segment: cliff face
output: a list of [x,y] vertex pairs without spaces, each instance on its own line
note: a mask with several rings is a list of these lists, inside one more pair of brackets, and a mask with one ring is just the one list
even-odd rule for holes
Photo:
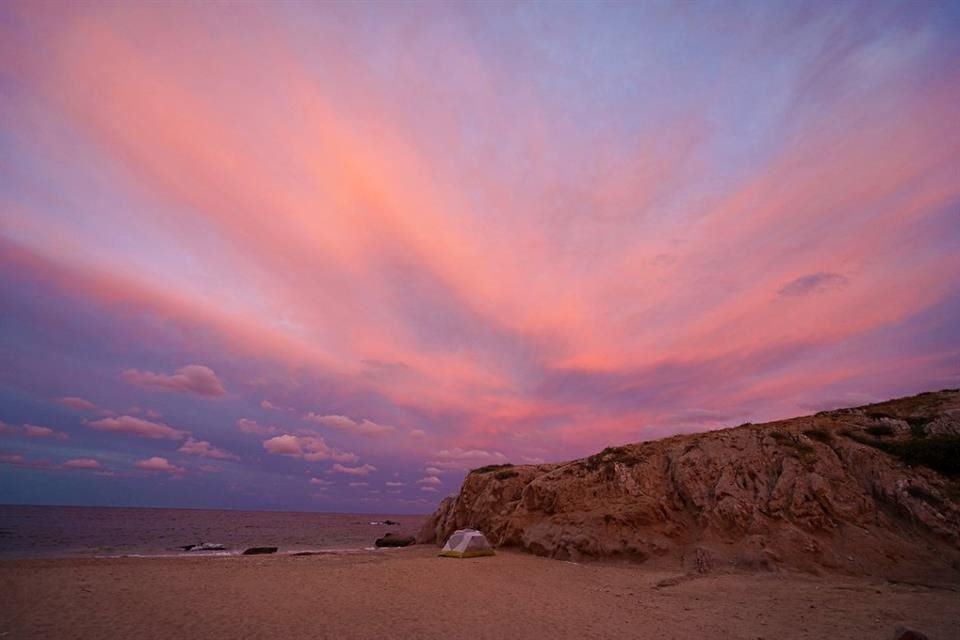
[[960,578],[960,391],[941,391],[853,409],[826,412],[807,417],[610,448],[588,458],[555,464],[487,467],[469,473],[458,495],[446,498],[420,532],[418,543],[442,543],[456,528],[473,527],[482,530],[496,546],[514,546],[558,559],[620,558],[640,561],[661,558],[701,572],[722,567],[827,569],[898,576]]

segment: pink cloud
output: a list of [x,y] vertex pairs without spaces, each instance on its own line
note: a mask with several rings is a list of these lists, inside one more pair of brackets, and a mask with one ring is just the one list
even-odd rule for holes
[[239,430],[246,433],[261,435],[270,435],[278,433],[281,431],[278,427],[270,426],[264,426],[259,424],[254,420],[246,418],[241,418],[237,420],[236,425]]
[[66,433],[47,427],[28,424],[24,424],[22,428],[25,435],[36,438],[49,438],[66,439],[69,437]]
[[342,473],[350,475],[366,475],[373,471],[376,471],[376,467],[370,464],[366,464],[356,467],[348,467],[337,463],[332,466],[331,472]]
[[348,486],[353,487],[365,487],[369,486],[369,482],[350,482],[349,481]]
[[427,438],[428,435],[427,432],[421,429],[414,429],[409,432],[409,436],[411,439],[420,440]]
[[181,474],[186,471],[182,468],[171,464],[166,458],[160,457],[152,457],[144,460],[137,461],[134,466],[137,468],[149,471],[164,472],[174,474]]
[[59,404],[75,410],[93,411],[98,408],[94,403],[82,398],[69,396],[70,397],[62,397],[56,400]]
[[442,481],[436,476],[428,476],[418,480],[416,484],[427,485],[441,485]]
[[92,458],[77,458],[68,460],[63,463],[63,467],[78,469],[101,469],[102,467],[101,463],[97,460]]
[[149,387],[154,387],[184,393],[213,397],[224,396],[226,392],[222,383],[213,370],[205,366],[196,364],[184,366],[171,375],[161,374],[133,369],[128,369],[122,372],[122,379],[131,384]]
[[358,458],[355,453],[343,452],[329,446],[323,438],[314,436],[297,436],[289,434],[283,434],[269,439],[263,442],[264,449],[273,454],[299,458],[312,462],[324,460],[336,460],[346,462],[355,462]]
[[439,490],[435,487],[431,486],[422,486],[421,485],[420,490],[426,492],[436,492]]
[[340,415],[329,415],[321,416],[312,412],[303,419],[343,432],[368,438],[380,438],[394,432],[395,428],[391,426],[380,425],[367,419],[358,420],[354,420],[348,417]]
[[403,482],[387,481],[386,483],[385,481],[385,486],[391,487],[393,488],[397,488],[406,486],[407,483]]
[[218,459],[239,460],[239,457],[216,447],[205,441],[195,439],[189,436],[187,440],[178,450],[178,452],[186,454]]
[[130,416],[121,416],[114,418],[104,418],[99,420],[87,422],[86,425],[90,428],[101,431],[119,433],[127,433],[141,437],[155,439],[165,439],[178,440],[185,437],[187,433],[175,429],[163,423],[153,422]]
[[310,484],[315,485],[324,486],[324,487],[333,485],[334,483],[330,481],[315,477],[311,477],[309,481]]

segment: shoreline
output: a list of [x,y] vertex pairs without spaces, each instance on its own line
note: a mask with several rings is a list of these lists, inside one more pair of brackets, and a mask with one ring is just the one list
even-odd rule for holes
[[240,637],[329,638],[446,638],[462,635],[478,638],[614,638],[667,637],[684,640],[714,637],[749,640],[779,638],[818,639],[824,637],[863,638],[891,637],[895,625],[902,624],[921,630],[933,640],[950,638],[960,624],[960,609],[955,606],[960,585],[907,585],[868,577],[800,574],[787,572],[690,575],[671,567],[601,563],[581,564],[548,559],[513,550],[499,550],[496,556],[466,560],[439,558],[435,545],[420,545],[383,552],[367,551],[297,556],[282,554],[249,557],[246,561],[212,561],[210,557],[187,556],[0,560],[0,587],[8,596],[0,600],[0,632],[16,638],[211,638],[218,640]]

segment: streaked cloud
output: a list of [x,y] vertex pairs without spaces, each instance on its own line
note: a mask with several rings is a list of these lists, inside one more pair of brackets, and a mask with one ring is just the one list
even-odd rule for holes
[[93,403],[85,399],[78,397],[72,397],[68,396],[59,398],[55,401],[62,405],[75,410],[86,411],[93,411],[97,409],[97,406]]
[[340,415],[321,415],[311,412],[303,418],[326,427],[350,434],[368,438],[381,438],[394,432],[395,428],[391,426],[381,425],[366,419],[356,420]]
[[98,420],[86,422],[87,427],[95,430],[116,433],[124,433],[146,438],[180,440],[186,436],[185,432],[173,428],[163,423],[155,422],[124,415],[125,416],[103,418]]

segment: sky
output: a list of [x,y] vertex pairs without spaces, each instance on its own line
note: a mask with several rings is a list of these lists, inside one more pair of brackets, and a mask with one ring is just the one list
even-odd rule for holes
[[68,3],[0,0],[0,503],[121,505],[425,513],[458,488],[468,469],[490,464],[560,461],[590,455],[603,447],[850,406],[959,384],[960,361],[960,9],[952,2],[660,2]]

